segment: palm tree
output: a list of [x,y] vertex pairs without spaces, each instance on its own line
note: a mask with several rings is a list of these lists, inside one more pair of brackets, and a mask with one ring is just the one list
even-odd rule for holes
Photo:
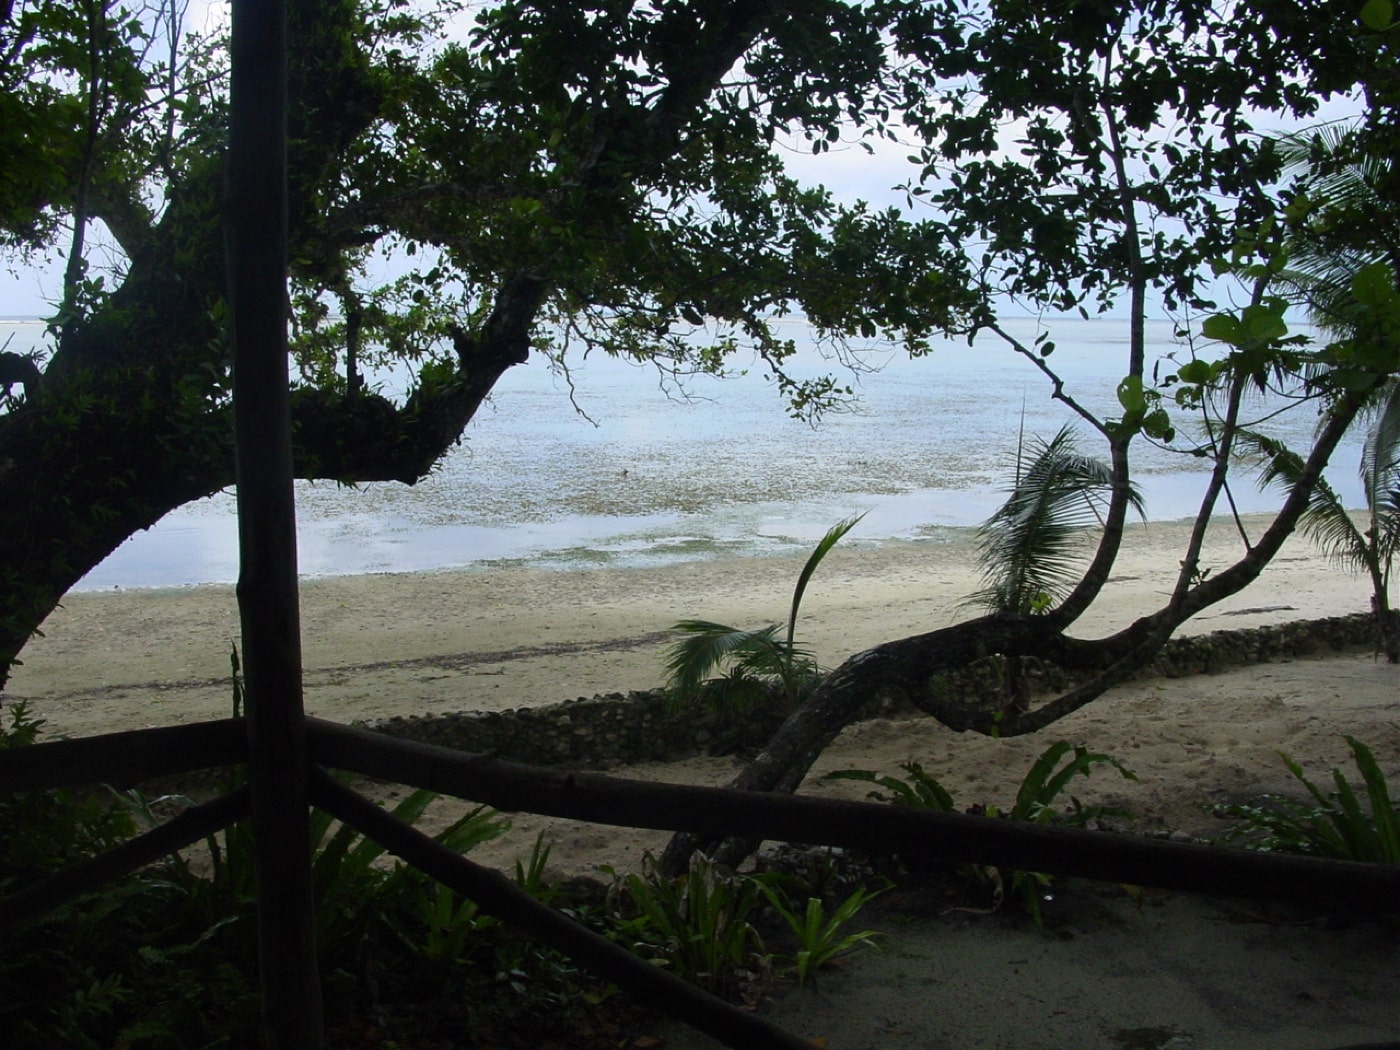
[[1384,188],[1396,184],[1390,157],[1369,149],[1359,124],[1339,121],[1275,138],[1275,148],[1286,169],[1302,178],[1294,203],[1288,249],[1288,266],[1280,281],[1304,297],[1315,325],[1337,333],[1349,335],[1354,321],[1353,283],[1362,270],[1381,264],[1388,266],[1392,283],[1400,268],[1400,206]]
[[[779,624],[771,624],[751,631],[697,619],[682,620],[671,628],[684,636],[672,646],[665,666],[670,676],[666,690],[679,701],[692,701],[704,696],[724,706],[743,706],[768,699],[775,685],[789,707],[795,707],[803,694],[820,676],[820,668],[809,652],[795,646],[795,627],[801,603],[812,575],[834,545],[860,521],[864,514],[844,519],[827,531],[809,556],[795,586],[785,632]],[[719,678],[711,677],[723,669]]]
[[[1298,213],[1288,245],[1289,268],[1281,278],[1306,300],[1312,320],[1320,327],[1349,340],[1369,359],[1396,353],[1394,326],[1400,258],[1400,205],[1381,188],[1395,185],[1390,159],[1368,148],[1357,124],[1332,124],[1277,139],[1276,146],[1287,167],[1303,174]],[[1389,607],[1389,582],[1400,539],[1400,380],[1378,388],[1376,420],[1364,443],[1360,471],[1365,499],[1366,528],[1359,528],[1330,487],[1319,481],[1301,525],[1337,562],[1368,574],[1381,645],[1390,663],[1400,663],[1400,614]],[[1292,453],[1250,435],[1249,442],[1268,457],[1261,483],[1294,481],[1300,462]]]
[[[1322,478],[1316,482],[1300,525],[1339,565],[1367,573],[1372,585],[1371,607],[1376,617],[1381,647],[1390,663],[1400,663],[1400,612],[1390,608],[1389,589],[1394,562],[1400,550],[1400,381],[1392,381],[1378,419],[1365,440],[1359,471],[1366,501],[1364,529],[1347,510],[1333,488]],[[1260,485],[1280,482],[1292,486],[1302,473],[1302,458],[1279,443],[1248,432],[1242,436],[1246,447],[1266,457]]]
[[[1047,611],[1066,596],[1076,582],[1083,529],[1101,524],[1112,482],[1111,469],[1104,461],[1078,452],[1074,430],[1065,425],[1049,442],[1037,438],[1028,451],[1023,442],[1018,446],[1012,485],[1005,503],[979,528],[978,539],[984,587],[968,597],[967,602],[998,611],[1027,614]],[[1133,509],[1143,512],[1141,494],[1134,487],[1129,496]]]
[[[1067,425],[1048,441],[1037,439],[1028,451],[1023,440],[1018,445],[1012,487],[1004,504],[979,528],[978,541],[984,586],[966,599],[967,604],[980,605],[992,611],[1027,615],[1047,612],[1067,596],[1077,581],[1084,529],[1101,525],[1112,485],[1111,469],[1105,462],[1077,451],[1075,432]],[[1008,701],[1019,710],[1026,706],[1026,684],[1019,656],[1011,653],[1005,660],[1003,680]],[[1144,509],[1140,493],[1134,486],[1128,495],[1132,506],[1140,515]]]

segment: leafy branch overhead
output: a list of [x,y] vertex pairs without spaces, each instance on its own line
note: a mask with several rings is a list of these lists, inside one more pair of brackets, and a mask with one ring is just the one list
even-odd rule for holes
[[[903,6],[721,0],[628,7],[526,1],[418,8],[347,0],[290,2],[289,196],[296,468],[301,477],[413,483],[431,472],[505,372],[541,352],[557,360],[591,348],[653,363],[673,373],[724,372],[735,353],[756,353],[795,413],[814,416],[844,392],[839,379],[789,373],[793,345],[773,325],[782,314],[802,310],[827,342],[873,334],[918,346],[962,319],[972,301],[936,230],[892,211],[839,202],[819,185],[801,185],[784,171],[786,144],[888,139],[904,73],[887,43]],[[0,23],[0,232],[14,259],[53,252],[68,260],[50,339],[35,360],[4,356],[0,433],[0,678],[61,595],[129,535],[233,481],[221,193],[227,116],[225,39],[186,32],[172,0],[133,21],[114,0],[76,6],[54,0],[21,0]],[[384,365],[410,377],[402,395],[376,389],[371,376]],[[408,272],[381,277],[383,256],[401,259]]]

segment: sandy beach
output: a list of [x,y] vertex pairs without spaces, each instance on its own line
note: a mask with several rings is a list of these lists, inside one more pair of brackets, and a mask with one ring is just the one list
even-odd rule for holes
[[[570,572],[509,568],[483,572],[361,576],[307,580],[301,592],[308,713],[337,721],[470,710],[500,710],[660,685],[668,627],[683,616],[754,626],[784,618],[800,558],[682,563],[664,568]],[[1141,779],[1097,778],[1085,787],[1131,805],[1145,826],[1195,831],[1208,822],[1199,804],[1288,786],[1277,752],[1286,751],[1318,770],[1347,758],[1344,732],[1368,741],[1391,771],[1400,771],[1400,674],[1366,652],[1243,667],[1215,675],[1127,683],[1037,738],[994,740],[952,733],[926,717],[852,726],[820,761],[804,791],[860,797],[858,785],[821,781],[820,774],[839,767],[895,770],[900,761],[918,760],[969,803],[1002,801],[1049,740],[1064,737],[1128,761]],[[71,594],[25,651],[7,692],[48,722],[47,733],[74,736],[226,716],[230,712],[229,649],[239,633],[232,587]],[[834,550],[809,587],[798,632],[826,667],[882,641],[936,628],[975,613],[960,601],[978,585],[974,549],[960,544],[906,543]],[[1368,605],[1365,580],[1337,570],[1296,537],[1253,586],[1185,626],[1190,633],[1360,612]],[[1185,522],[1133,526],[1111,584],[1076,632],[1084,638],[1109,633],[1156,605],[1170,588],[1187,531]],[[657,835],[579,827],[522,815],[504,850],[514,851],[541,829],[551,829],[560,865],[586,871],[601,863],[628,864],[661,841]],[[731,758],[704,757],[619,773],[721,784],[735,772]],[[1206,567],[1227,565],[1238,553],[1239,537],[1223,526],[1212,530],[1202,562]]]
[[[1366,924],[1341,929],[1181,894],[1135,903],[1117,888],[1088,886],[1057,894],[1042,931],[1010,916],[933,915],[922,902],[896,900],[878,913],[889,938],[884,952],[861,957],[812,990],[788,994],[767,1008],[783,1023],[839,1047],[1263,1047],[1307,1050],[1400,1037],[1400,977],[1393,930]],[[749,626],[783,618],[800,558],[684,563],[666,568],[567,573],[524,569],[308,580],[301,592],[307,710],[343,722],[399,714],[519,707],[660,684],[667,626],[685,616]],[[861,784],[820,779],[831,769],[864,768],[896,773],[899,762],[916,759],[964,804],[1009,802],[1024,771],[1051,740],[1063,737],[1123,759],[1140,777],[1135,783],[1103,771],[1075,789],[1083,801],[1124,804],[1142,829],[1211,836],[1221,828],[1204,806],[1293,788],[1278,754],[1286,751],[1319,776],[1349,757],[1343,733],[1367,741],[1392,779],[1400,776],[1400,672],[1363,651],[1240,667],[1213,675],[1129,682],[1039,737],[999,740],[955,734],[922,717],[853,725],[821,759],[802,791],[816,795],[862,798]],[[5,697],[26,700],[52,733],[78,735],[224,716],[229,712],[228,651],[239,630],[232,587],[72,594],[25,652]],[[881,641],[935,628],[972,614],[959,600],[977,586],[974,552],[964,544],[904,543],[834,551],[810,586],[799,631],[826,666]],[[1186,626],[1186,634],[1360,612],[1368,606],[1365,581],[1334,569],[1304,541],[1294,540],[1254,586]],[[604,864],[627,870],[666,841],[663,835],[516,814],[511,833],[473,855],[487,863],[509,864],[545,832],[556,875],[597,874]],[[1084,638],[1108,633],[1155,606],[1171,585],[1187,526],[1161,523],[1134,527],[1105,597],[1078,628]],[[737,769],[731,757],[619,768],[618,775],[722,785]],[[1202,558],[1205,566],[1224,566],[1238,553],[1238,537],[1217,527]],[[677,1028],[660,1034],[673,1050],[714,1045]],[[450,820],[463,804],[444,800],[428,815],[428,829]]]
[[[308,713],[342,721],[400,714],[532,706],[603,692],[650,688],[660,684],[667,628],[680,618],[696,617],[748,627],[783,619],[802,558],[777,558],[684,562],[663,568],[562,571],[510,567],[476,571],[308,579],[302,585],[302,630]],[[238,637],[236,597],[229,585],[71,593],[25,649],[7,695],[26,698],[56,733],[74,735],[224,716],[229,710],[229,650]],[[808,588],[798,634],[826,667],[882,641],[936,628],[976,614],[961,599],[979,586],[974,549],[965,543],[910,542],[835,549]],[[1359,612],[1367,608],[1367,582],[1328,565],[1304,540],[1295,538],[1254,585],[1184,626],[1183,634]],[[1171,587],[1188,528],[1184,522],[1133,525],[1107,591],[1075,630],[1083,638],[1109,633],[1157,606]],[[1201,564],[1222,568],[1239,554],[1239,538],[1222,523],[1213,527]],[[1248,518],[1245,524],[1257,534],[1263,522]]]

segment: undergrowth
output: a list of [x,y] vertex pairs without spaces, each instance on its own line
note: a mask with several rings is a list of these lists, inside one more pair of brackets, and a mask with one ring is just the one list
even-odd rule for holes
[[1309,779],[1298,762],[1286,755],[1280,755],[1287,769],[1306,793],[1306,800],[1269,796],[1257,804],[1230,804],[1211,807],[1216,815],[1238,822],[1223,839],[1256,850],[1289,852],[1339,859],[1394,864],[1400,864],[1400,812],[1392,798],[1387,781],[1372,751],[1355,737],[1345,736],[1362,783],[1355,787],[1338,767],[1331,770],[1332,791],[1325,791]]
[[[992,804],[972,804],[965,809],[970,813],[1037,823],[1057,823],[1067,826],[1083,826],[1106,817],[1125,818],[1128,812],[1113,806],[1086,806],[1067,790],[1076,779],[1089,776],[1097,766],[1109,766],[1124,778],[1136,780],[1136,775],[1119,760],[1061,740],[1050,745],[1033,764],[1020,785],[1013,805],[1004,809]],[[871,790],[867,796],[877,801],[940,812],[958,812],[959,806],[948,790],[916,761],[900,764],[905,776],[899,777],[868,770],[842,770],[827,774],[828,779],[844,779],[876,784],[880,790]],[[1008,891],[1039,926],[1042,921],[1041,902],[1053,879],[1048,873],[1018,870],[1003,873],[993,866],[967,864],[960,869],[967,882],[982,885],[988,892],[992,910],[1000,906]]]
[[[566,1032],[573,1048],[616,1047],[622,1029],[644,1023],[645,1013],[555,951],[523,937],[471,901],[390,857],[376,843],[316,812],[311,821],[317,940],[330,1047],[397,1049],[459,1046],[538,1047]],[[251,828],[242,822],[208,839],[200,851],[178,853],[34,920],[0,942],[0,1040],[7,1050],[64,1048],[214,1050],[260,1045],[253,845]],[[731,875],[699,859],[688,877],[675,884],[651,874],[629,877],[609,905],[605,888],[566,899],[544,879],[550,847],[539,838],[515,868],[515,880],[527,893],[703,986],[738,996],[784,974],[805,982],[835,956],[874,940],[870,930],[848,935],[842,928],[871,894],[861,891],[829,909],[798,882]],[[97,855],[190,801],[172,795],[150,801],[137,792],[25,792],[0,799],[0,896],[15,893],[74,863]],[[440,842],[461,853],[508,832],[509,822],[489,810],[477,808],[437,835]],[[0,733],[0,749],[34,743],[43,724],[16,703]],[[436,796],[416,790],[395,805],[394,815],[412,825]],[[757,931],[787,929],[781,952],[770,952]]]

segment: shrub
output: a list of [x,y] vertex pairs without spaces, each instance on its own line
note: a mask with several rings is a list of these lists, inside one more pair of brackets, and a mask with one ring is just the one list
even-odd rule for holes
[[[1063,808],[1062,799],[1074,779],[1090,775],[1096,766],[1108,765],[1130,780],[1137,776],[1117,759],[1062,741],[1051,744],[1038,758],[1021,782],[1013,807],[1005,811],[994,805],[970,807],[969,812],[1039,823],[1057,822],[1078,827],[1100,818],[1128,816],[1120,807],[1084,805],[1073,795],[1068,795],[1069,807]],[[950,793],[916,761],[900,764],[906,775],[902,778],[866,770],[841,770],[827,774],[827,779],[846,779],[876,784],[885,790],[871,790],[867,796],[878,801],[940,812],[956,812],[958,807]],[[1016,870],[1010,873],[1010,889],[1038,925],[1043,921],[1039,902],[1052,877],[1045,873]],[[1001,872],[994,868],[969,864],[964,870],[971,878],[992,884],[994,908],[1000,905],[1004,892]]]
[[1400,864],[1400,812],[1391,798],[1387,781],[1369,747],[1350,736],[1345,736],[1363,785],[1360,793],[1337,767],[1330,770],[1335,790],[1325,793],[1307,777],[1298,763],[1286,755],[1280,755],[1292,776],[1305,788],[1311,802],[1275,797],[1266,798],[1262,805],[1231,804],[1212,807],[1216,815],[1240,821],[1224,838],[1255,850],[1291,852],[1339,859]]

